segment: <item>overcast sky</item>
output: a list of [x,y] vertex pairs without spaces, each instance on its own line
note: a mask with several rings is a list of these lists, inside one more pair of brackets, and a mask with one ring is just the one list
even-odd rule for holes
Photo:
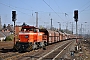
[[[73,16],[74,16],[73,12],[74,14],[74,10],[78,10],[79,14],[78,23],[78,30],[81,26],[79,25],[83,24],[84,31],[86,27],[87,32],[89,30],[90,30],[90,29],[89,29],[88,29],[90,25],[89,26],[90,20],[90,0],[0,0],[0,13],[2,25],[5,23],[6,24],[13,24],[12,19],[12,12],[14,9],[17,13],[17,19],[16,24],[19,25],[23,23],[24,21],[26,24],[33,25],[35,26],[36,24],[35,25],[36,21],[36,13],[34,12],[38,12],[38,18],[39,22],[38,20],[39,25],[46,26],[44,27],[49,26],[50,26],[50,21],[51,17],[53,21],[53,26],[57,28],[58,28],[58,23],[56,22],[60,22],[61,24],[62,29],[65,29],[67,25],[69,30],[70,29],[71,31],[71,22],[73,22],[74,26],[74,31],[75,29],[75,22]],[[86,22],[88,23],[85,23]]]

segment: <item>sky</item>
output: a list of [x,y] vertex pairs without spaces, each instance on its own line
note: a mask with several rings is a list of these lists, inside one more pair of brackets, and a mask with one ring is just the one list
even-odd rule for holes
[[[81,24],[82,24],[83,31],[84,31],[83,33],[85,33],[86,30],[86,33],[88,33],[90,29],[89,27],[90,25],[89,26],[90,20],[89,21],[90,17],[90,0],[0,0],[0,13],[2,25],[5,24],[13,24],[12,19],[12,11],[16,11],[17,17],[16,15],[17,21],[16,19],[16,24],[19,25],[23,24],[23,22],[24,22],[29,25],[34,25],[35,27],[36,23],[36,13],[34,12],[38,12],[38,26],[42,25],[42,26],[46,27],[50,27],[51,18],[52,18],[52,22],[53,26],[54,27],[58,28],[59,26],[58,22],[60,22],[61,26],[62,29],[66,29],[66,26],[70,31],[72,28],[72,24],[73,22],[73,27],[75,32],[75,22],[73,16],[74,18],[74,10],[78,10],[78,32],[80,32]],[[85,23],[86,22],[88,23]]]

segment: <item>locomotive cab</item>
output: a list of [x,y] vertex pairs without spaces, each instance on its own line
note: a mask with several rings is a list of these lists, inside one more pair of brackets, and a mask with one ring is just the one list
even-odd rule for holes
[[19,41],[22,42],[32,42],[32,43],[36,41],[37,41],[37,39],[38,29],[34,27],[29,26],[26,26],[22,27],[21,31],[19,33]]

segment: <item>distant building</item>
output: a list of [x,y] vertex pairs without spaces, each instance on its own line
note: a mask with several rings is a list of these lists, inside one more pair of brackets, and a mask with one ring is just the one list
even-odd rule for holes
[[0,41],[6,40],[4,39],[6,38],[5,33],[4,35],[2,31],[0,31]]
[[15,26],[15,33],[18,39],[19,32],[21,31],[22,26],[17,26],[19,25]]
[[14,27],[12,25],[8,24],[8,26],[4,28],[1,29],[0,34],[0,38],[1,42],[3,39],[4,41],[6,37],[11,35],[11,33],[12,35],[14,31]]
[[11,35],[14,31],[14,29],[13,25],[7,24],[9,25],[5,28],[9,29],[7,30],[10,31]]
[[14,31],[14,27],[12,25],[8,24],[8,26],[4,28],[2,28],[2,32],[10,32],[12,35]]

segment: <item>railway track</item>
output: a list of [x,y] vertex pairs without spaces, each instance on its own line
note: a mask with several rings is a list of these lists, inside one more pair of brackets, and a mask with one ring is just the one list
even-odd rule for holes
[[[53,44],[46,47],[47,50],[39,49],[34,51],[34,50],[29,52],[25,52],[25,53],[18,53],[18,52],[8,52],[8,53],[3,53],[3,54],[2,53],[0,58],[4,59],[4,60],[13,60],[14,59],[14,60],[40,60],[40,59],[43,60],[44,59],[45,60],[47,57],[49,57],[49,55],[52,55],[53,54],[53,55],[57,55],[62,49],[66,49],[64,48],[70,41],[64,41],[64,42],[60,42],[60,43]],[[53,51],[50,53],[50,51]],[[58,52],[55,52],[55,51],[58,51]],[[60,46],[59,48],[58,46]],[[56,59],[56,58],[53,58]],[[65,43],[65,45],[64,44]],[[48,58],[48,59],[50,59]],[[59,51],[58,50],[59,50]],[[56,53],[57,53],[57,54]],[[55,56],[54,57],[55,57]]]
[[[59,47],[58,46],[61,46],[60,49],[63,49],[64,48],[65,49],[64,46],[66,46],[71,41],[65,42],[61,44],[61,41],[60,44],[56,45],[55,48],[54,45],[51,46],[47,48],[47,50],[40,50],[35,52],[34,54],[31,54],[31,55],[30,54],[22,57],[17,60],[46,60],[46,59],[48,60],[48,59],[51,59],[46,57],[46,55],[49,55],[50,54],[52,55],[53,54],[53,52],[55,53],[54,55],[56,54],[56,52],[54,52],[54,51],[58,50]],[[53,49],[51,48],[50,47],[54,47]],[[64,45],[64,43],[67,43]],[[59,53],[60,54],[58,51],[57,54]],[[68,47],[69,45],[67,46]],[[64,46],[63,45],[64,45]],[[62,47],[63,47],[63,48]],[[51,60],[52,60],[52,59]]]
[[[3,58],[6,60],[11,60],[9,59],[13,60],[11,59],[20,60],[29,60],[27,59],[32,60],[34,57],[35,59],[40,58],[37,56],[42,56],[42,55],[47,53],[48,52],[50,47],[51,47],[53,48],[50,49],[54,48],[51,46],[54,46],[55,44],[52,45],[51,44],[49,48],[47,45],[47,49],[46,47],[47,50],[40,49],[36,50],[34,50],[30,52],[23,53],[11,56],[7,58]],[[59,44],[57,43],[56,43],[57,46]],[[61,41],[60,43],[62,43]],[[63,41],[63,43],[64,43],[64,42]],[[56,48],[56,47],[55,46],[55,48]]]
[[[68,43],[66,43],[62,45],[55,49],[43,56],[36,60],[49,60],[47,59],[52,60],[57,60],[58,58],[56,57],[60,56],[61,53],[73,42],[70,43],[69,41]],[[60,59],[60,58],[59,57],[59,59]]]
[[33,52],[33,51],[29,52],[21,53],[15,52],[11,52],[4,54],[1,56],[0,57],[1,58],[5,60],[13,60],[14,59],[15,60],[20,57],[23,56],[25,56]]

